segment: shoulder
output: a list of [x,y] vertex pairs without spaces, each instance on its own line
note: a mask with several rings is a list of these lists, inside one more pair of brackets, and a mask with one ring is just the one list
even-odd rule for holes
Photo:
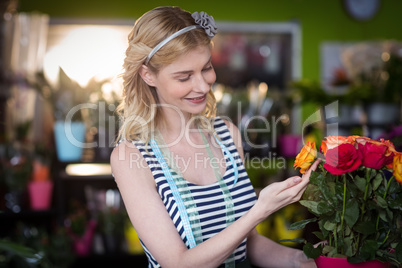
[[219,131],[221,129],[227,128],[232,136],[234,135],[238,135],[239,134],[239,130],[238,128],[229,118],[225,117],[217,117],[215,118],[214,119],[214,126],[215,130]]
[[118,185],[123,185],[135,183],[147,183],[147,181],[152,181],[152,174],[146,162],[141,153],[137,147],[133,142],[123,141],[118,144],[114,149],[111,154],[110,161],[112,172],[114,176],[115,180]]
[[241,135],[240,131],[236,125],[229,119],[227,118],[217,117],[215,121],[215,126],[220,124],[220,122],[224,123],[224,125],[228,130],[237,149],[243,158],[243,149]]

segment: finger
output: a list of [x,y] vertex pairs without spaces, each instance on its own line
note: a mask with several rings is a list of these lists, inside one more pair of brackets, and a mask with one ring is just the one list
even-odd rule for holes
[[284,189],[290,188],[298,184],[302,181],[302,178],[299,176],[293,176],[291,177],[290,177],[283,182],[285,183],[284,186],[286,186],[282,189]]
[[309,178],[311,174],[311,172],[316,170],[317,167],[320,162],[320,159],[317,159],[310,167],[302,176],[303,180],[306,178]]

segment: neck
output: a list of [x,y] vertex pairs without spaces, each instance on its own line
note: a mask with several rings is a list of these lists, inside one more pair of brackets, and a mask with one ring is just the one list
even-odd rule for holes
[[188,113],[184,113],[178,109],[174,109],[170,108],[166,109],[162,107],[162,113],[163,117],[160,122],[158,129],[166,140],[166,142],[174,140],[181,140],[185,138],[189,134],[190,134],[196,130],[198,131],[196,126],[194,120],[192,120],[192,115]]

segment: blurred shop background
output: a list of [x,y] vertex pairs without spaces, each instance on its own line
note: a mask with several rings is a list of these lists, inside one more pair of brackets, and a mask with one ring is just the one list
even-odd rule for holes
[[[402,144],[401,105],[402,97],[402,19],[402,2],[395,0],[340,0],[328,1],[318,0],[212,1],[58,0],[0,0],[0,226],[0,266],[9,267],[145,267],[147,262],[136,233],[129,221],[122,201],[110,171],[109,158],[119,123],[115,112],[122,90],[120,77],[128,34],[136,19],[155,6],[176,5],[191,12],[204,11],[213,16],[217,23],[219,33],[215,36],[212,60],[218,79],[213,88],[218,104],[218,114],[234,122],[242,132],[246,168],[257,191],[270,183],[297,174],[293,167],[294,158],[306,141],[314,140],[319,145],[323,138],[330,135],[364,135],[376,139],[390,139],[400,152]],[[296,204],[278,211],[257,227],[259,232],[277,241],[281,239],[309,236],[311,231],[290,231],[286,228],[292,223],[307,217],[308,212]],[[68,143],[65,130],[75,138]]]

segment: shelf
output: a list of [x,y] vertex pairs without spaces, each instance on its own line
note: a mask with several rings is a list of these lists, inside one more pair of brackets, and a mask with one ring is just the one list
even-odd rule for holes
[[103,255],[93,255],[86,257],[78,257],[72,265],[71,268],[86,268],[91,267],[104,268],[117,267],[121,268],[144,267],[148,267],[148,262],[145,254],[132,255],[126,254],[105,254]]
[[27,220],[31,219],[49,217],[53,217],[57,214],[55,210],[24,210],[18,213],[9,212],[7,211],[0,213],[0,221],[7,220]]

